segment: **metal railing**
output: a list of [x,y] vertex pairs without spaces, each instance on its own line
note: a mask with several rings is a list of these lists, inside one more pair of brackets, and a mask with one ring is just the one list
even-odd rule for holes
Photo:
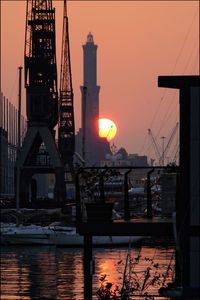
[[87,222],[86,203],[113,203],[114,212],[113,215],[113,219],[120,218],[123,220],[128,221],[136,217],[141,217],[151,218],[155,215],[161,214],[161,210],[159,206],[161,205],[161,184],[160,180],[164,174],[175,174],[179,171],[179,167],[173,166],[137,167],[127,166],[129,167],[86,167],[78,169],[75,177],[76,199],[76,219],[78,224],[82,222]]

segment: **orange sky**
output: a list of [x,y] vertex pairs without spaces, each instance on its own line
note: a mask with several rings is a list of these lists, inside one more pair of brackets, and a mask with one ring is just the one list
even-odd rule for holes
[[[154,134],[158,136],[158,143],[161,143],[161,135],[168,137],[178,118],[178,92],[157,88],[157,75],[183,75],[199,74],[199,20],[198,1],[68,1],[68,14],[69,18],[72,76],[74,92],[76,130],[80,127],[81,122],[80,109],[81,94],[79,88],[83,81],[83,60],[82,46],[85,42],[87,34],[90,30],[98,47],[97,53],[98,57],[97,62],[98,66],[97,81],[101,87],[100,94],[100,117],[109,117],[116,123],[118,130],[114,142],[119,149],[122,145],[130,153],[150,154],[150,142],[147,137],[147,129],[151,128]],[[1,52],[1,83],[3,93],[12,103],[17,104],[18,75],[17,67],[23,65],[25,25],[25,13],[26,3],[22,0],[18,1],[2,0],[1,5],[1,37],[2,41]],[[58,77],[60,68],[60,54],[62,19],[62,8],[63,4],[61,0],[53,1],[56,8],[57,49]],[[25,95],[23,91],[23,101],[25,104]]]

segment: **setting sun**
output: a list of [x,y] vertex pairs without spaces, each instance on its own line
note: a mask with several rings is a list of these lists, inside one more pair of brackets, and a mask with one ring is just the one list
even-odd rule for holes
[[108,141],[114,138],[117,132],[117,128],[115,124],[112,120],[104,118],[100,118],[102,119],[99,119],[99,136],[102,137],[106,137]]

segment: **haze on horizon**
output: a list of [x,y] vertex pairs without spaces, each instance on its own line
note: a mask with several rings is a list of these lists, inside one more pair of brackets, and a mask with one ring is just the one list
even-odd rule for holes
[[[98,45],[97,56],[97,83],[101,86],[100,93],[100,118],[109,118],[116,123],[118,130],[117,134],[113,141],[118,148],[123,147],[130,153],[137,153],[149,155],[150,145],[147,135],[147,129],[150,128],[161,144],[161,136],[168,137],[178,120],[178,91],[157,88],[157,79],[159,75],[199,75],[199,1],[68,1],[68,10],[70,37],[70,44],[73,86],[74,93],[76,132],[81,124],[81,99],[80,86],[83,81],[83,56],[82,45],[86,42],[86,38],[89,31],[94,35],[94,42]],[[17,107],[18,81],[18,67],[24,64],[24,47],[26,0],[12,1],[4,0],[1,4],[1,92]],[[57,64],[58,80],[60,75],[60,65],[63,0],[52,1],[56,9]],[[25,90],[23,90],[23,111],[25,115]]]

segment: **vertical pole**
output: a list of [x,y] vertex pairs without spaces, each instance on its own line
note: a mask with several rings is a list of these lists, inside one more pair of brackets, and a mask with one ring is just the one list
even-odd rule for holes
[[3,98],[3,128],[5,131],[5,95]]
[[14,141],[15,133],[15,128],[14,124],[15,116],[15,108],[13,104],[12,107],[12,192],[14,195],[14,174],[15,158],[15,145]]
[[12,193],[12,187],[13,181],[12,183],[13,173],[13,142],[12,144],[13,138],[13,129],[12,125],[13,117],[13,106],[10,102],[10,112],[9,116],[10,120],[10,129],[9,127],[10,133],[10,185],[9,187],[11,195]]
[[165,137],[164,136],[160,137],[162,138],[162,166],[164,166],[165,160],[165,156],[164,151],[165,153],[164,146],[164,141]]
[[11,174],[12,170],[11,172],[12,164],[12,150],[11,139],[12,135],[11,120],[12,119],[11,114],[11,104],[9,101],[9,104],[8,109],[9,107],[8,116],[8,126],[9,124],[8,131],[8,190],[7,190],[9,195],[11,192]]
[[90,235],[84,235],[84,299],[87,300],[92,300],[92,281],[93,269],[92,250],[92,236]]
[[20,198],[19,200],[20,192],[20,161],[19,159],[20,153],[21,139],[20,141],[21,127],[21,80],[22,68],[20,65],[19,70],[19,86],[18,103],[18,134],[17,151],[17,175],[16,192],[16,209],[19,210],[20,206]]
[[14,136],[14,140],[13,142],[14,148],[14,163],[16,159],[16,146],[15,148],[16,144],[16,110],[14,106],[14,111],[13,124],[14,134],[13,132]]
[[9,135],[8,134],[9,130],[9,126],[8,122],[9,118],[8,111],[9,113],[8,105],[9,107],[8,98],[6,98],[6,125],[7,137],[7,141],[9,139]]
[[[200,75],[200,43],[199,45],[199,77]],[[199,21],[200,19],[200,0],[199,1]],[[197,31],[197,34],[199,40],[199,31]]]
[[9,173],[9,105],[8,98],[6,98],[6,131],[7,135],[6,140],[7,140],[6,145],[7,149],[6,150],[6,175],[5,179],[6,177],[5,188],[6,188],[5,192],[7,195],[8,191],[9,183],[8,185]]
[[15,114],[15,130],[16,128],[15,133],[15,138],[16,152],[16,159],[17,157],[17,150],[18,136],[18,122],[17,124],[18,118],[18,109],[16,109]]
[[190,285],[190,242],[189,235],[190,213],[190,187],[190,171],[190,152],[191,154],[190,141],[191,138],[190,133],[191,120],[190,101],[190,92],[189,88],[181,88],[180,91],[180,182],[181,186],[180,193],[180,198],[177,204],[176,220],[177,222],[177,232],[178,232],[181,255],[182,286],[186,287]]
[[22,117],[22,144],[24,139],[25,123],[25,120],[23,116]]
[[152,204],[151,189],[151,184],[150,177],[152,172],[153,174],[154,169],[155,168],[151,169],[152,170],[148,171],[147,176],[147,218],[152,218]]
[[9,122],[10,126],[9,130],[10,132],[10,144],[12,144],[12,104],[10,103],[9,120],[10,118]]
[[3,96],[3,128],[5,131],[5,96]]
[[[5,150],[6,144],[5,142],[3,143],[2,156],[3,172],[3,174],[2,179],[3,177],[2,186],[2,192],[5,193],[5,189],[6,175],[6,167]],[[3,129],[4,129],[3,134],[4,142],[6,137],[5,122],[5,118],[6,104],[5,95],[3,98]]]
[[11,141],[11,104],[9,101],[8,106],[8,142],[10,145]]
[[130,221],[130,211],[129,200],[128,185],[128,174],[132,171],[131,169],[127,171],[124,176],[124,219],[128,221],[129,219]]
[[0,127],[4,128],[3,127],[3,95],[0,91]]
[[3,172],[2,156],[2,152],[3,146],[2,148],[3,136],[3,95],[0,91],[0,129],[1,127],[0,136],[0,196],[1,198],[2,188],[2,178],[3,174],[2,170]]
[[85,141],[86,127],[85,129],[86,125],[86,106],[87,100],[86,102],[87,94],[87,87],[85,86],[83,86],[83,90],[82,105],[82,155],[84,162],[85,165]]
[[[175,282],[177,286],[181,286],[181,272],[182,274],[181,265],[181,257],[180,246],[177,234],[177,228],[176,229],[175,227],[176,232],[175,239],[176,246],[175,253]],[[181,201],[180,200],[180,174],[180,170],[177,174],[176,186],[176,190],[175,207],[176,217],[177,219],[178,210]],[[176,227],[177,227],[177,222],[176,223]]]
[[0,197],[1,197],[2,187],[2,179],[1,179],[3,174],[2,173],[2,149],[3,133],[3,105],[2,98],[3,96],[1,92],[0,93],[0,127],[1,129],[2,127],[2,131],[0,128]]
[[76,172],[75,180],[75,184],[76,196],[76,227],[79,227],[80,226],[82,222],[81,207],[80,189],[80,187],[79,176],[81,172],[80,170],[77,174]]
[[9,165],[10,170],[9,173],[9,194],[12,193],[12,152],[13,154],[12,147],[12,105],[10,102],[9,111],[9,123],[10,139],[9,145],[10,151],[9,149],[10,154]]

